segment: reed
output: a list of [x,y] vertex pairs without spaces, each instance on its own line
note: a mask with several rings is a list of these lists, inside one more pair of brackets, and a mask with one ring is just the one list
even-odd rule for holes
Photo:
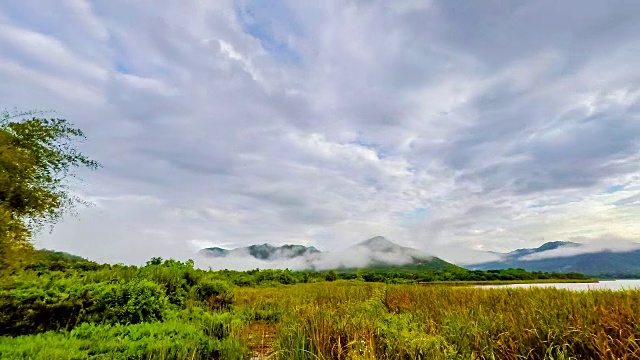
[[640,359],[640,290],[617,291],[597,290],[579,292],[549,288],[513,289],[490,289],[438,286],[367,284],[358,283],[337,282],[299,285],[265,289],[239,289],[235,295],[235,304],[241,308],[278,312],[276,339],[271,357],[275,359],[569,359]]

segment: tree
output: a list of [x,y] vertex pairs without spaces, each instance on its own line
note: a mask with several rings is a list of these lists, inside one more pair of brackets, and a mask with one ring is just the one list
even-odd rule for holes
[[332,270],[331,270],[326,274],[325,279],[327,281],[336,281],[338,277],[336,271]]
[[32,248],[30,240],[33,234],[45,224],[53,224],[82,200],[71,193],[68,180],[75,177],[73,169],[84,167],[91,169],[99,167],[98,163],[84,155],[74,146],[76,142],[85,139],[83,132],[75,128],[65,119],[49,119],[35,117],[36,113],[29,112],[14,114],[6,113],[0,114],[0,270],[21,258],[23,254]]

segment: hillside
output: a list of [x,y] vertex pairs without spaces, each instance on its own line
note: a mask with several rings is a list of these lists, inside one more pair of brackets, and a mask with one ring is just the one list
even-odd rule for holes
[[[592,276],[613,277],[635,277],[640,276],[640,250],[624,251],[601,250],[592,252],[584,249],[584,244],[558,241],[544,244],[538,248],[526,249],[519,249],[502,255],[501,260],[465,266],[468,268],[482,270],[516,268],[520,268],[530,271],[559,272],[577,272]],[[571,249],[576,250],[576,254],[568,256],[562,255],[557,252],[558,249],[566,250]]]
[[434,256],[425,253],[413,248],[398,245],[381,236],[377,236],[362,242],[346,250],[346,256],[353,257],[365,257],[368,259],[367,263],[361,266],[349,266],[348,263],[341,264],[335,268],[346,271],[364,270],[382,272],[391,272],[395,271],[410,272],[439,271],[452,270],[462,268]]
[[78,262],[88,262],[88,260],[79,256],[75,255],[65,252],[46,249],[39,249],[35,251],[36,259],[43,261],[55,261]]

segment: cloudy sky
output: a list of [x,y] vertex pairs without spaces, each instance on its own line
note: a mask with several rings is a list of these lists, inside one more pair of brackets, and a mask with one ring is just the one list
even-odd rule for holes
[[640,240],[640,1],[415,1],[335,0],[318,1],[4,0],[0,2],[0,108],[54,110],[88,133],[82,149],[104,165],[98,172],[80,174],[85,182],[73,186],[77,193],[95,204],[38,236],[37,245],[71,252],[100,261],[140,263],[153,256],[188,258],[200,247],[211,245],[230,247],[259,243],[314,245],[323,250],[342,249],[377,234],[457,261],[478,249],[506,251],[554,240],[619,238]]

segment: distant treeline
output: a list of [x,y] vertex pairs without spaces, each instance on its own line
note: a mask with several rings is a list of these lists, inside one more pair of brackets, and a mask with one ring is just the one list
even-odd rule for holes
[[626,273],[622,272],[614,273],[603,272],[603,273],[596,274],[592,277],[605,280],[622,279],[640,279],[640,273]]

